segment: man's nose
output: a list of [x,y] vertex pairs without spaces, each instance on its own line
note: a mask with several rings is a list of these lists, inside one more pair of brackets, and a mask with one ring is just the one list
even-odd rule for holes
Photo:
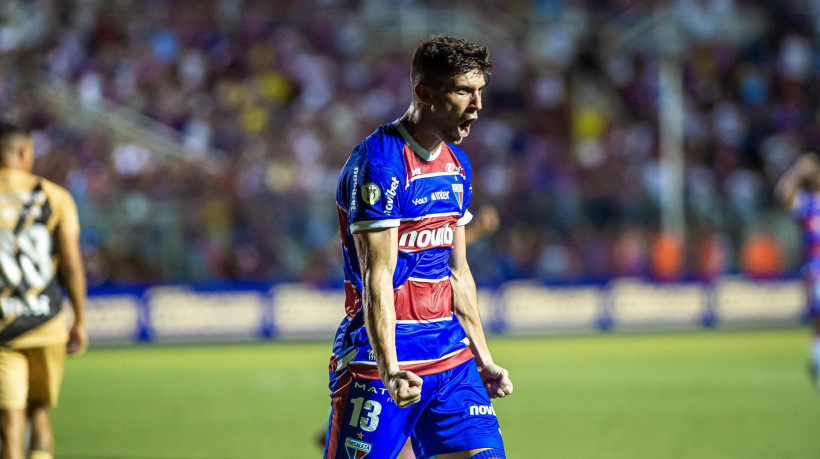
[[480,92],[478,91],[474,91],[471,100],[471,106],[477,111],[481,110],[482,108],[482,96]]

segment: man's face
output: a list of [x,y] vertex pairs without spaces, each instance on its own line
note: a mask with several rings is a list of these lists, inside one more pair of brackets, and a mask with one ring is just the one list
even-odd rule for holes
[[470,132],[470,125],[478,118],[478,112],[482,107],[482,92],[486,84],[483,73],[477,70],[464,74],[458,75],[450,79],[440,88],[432,91],[434,95],[431,106],[432,111],[441,130],[442,140],[448,143],[459,144]]

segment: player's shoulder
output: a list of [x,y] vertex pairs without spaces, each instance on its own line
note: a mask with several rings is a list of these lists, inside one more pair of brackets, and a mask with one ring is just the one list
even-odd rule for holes
[[472,167],[468,155],[457,145],[447,143],[447,145],[451,150],[458,161],[465,170],[466,175],[471,176],[472,174]]
[[68,190],[62,186],[46,178],[34,175],[38,184],[51,208],[56,211],[56,215],[69,215],[76,214],[77,210],[76,202]]
[[390,173],[404,167],[403,147],[404,142],[393,123],[381,126],[361,142],[353,151],[345,167],[346,171],[356,168],[360,170],[366,169],[373,173],[383,172]]
[[67,199],[73,200],[70,193],[67,189],[60,185],[46,178],[39,176],[35,176],[46,195],[52,197],[60,199],[60,200]]

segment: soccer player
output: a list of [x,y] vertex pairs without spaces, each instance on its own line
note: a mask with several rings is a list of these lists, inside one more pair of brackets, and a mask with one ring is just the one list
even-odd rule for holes
[[472,170],[466,154],[457,146],[468,134],[482,107],[482,92],[489,79],[491,64],[487,49],[456,37],[436,34],[419,45],[414,52],[411,65],[412,103],[401,119],[379,128],[354,149],[340,175],[337,198],[346,280],[346,313],[335,338],[330,364],[331,411],[324,458],[396,458],[409,435],[418,458],[504,458],[504,447],[490,398],[508,396],[514,389],[507,372],[493,361],[484,336],[478,310],[475,285],[466,258],[465,226],[473,218],[468,209],[472,193]]
[[[0,123],[0,433],[2,439],[0,458],[23,458],[26,421],[30,422],[29,457],[33,459],[51,458],[53,454],[53,437],[50,422],[50,408],[56,404],[63,373],[64,354],[81,354],[87,346],[87,335],[84,324],[84,309],[86,286],[79,241],[79,223],[75,202],[65,189],[31,173],[34,159],[32,138],[26,130],[8,123]],[[68,331],[66,315],[62,310],[62,285],[66,288],[74,315],[73,326]]]
[[808,312],[813,327],[812,354],[809,366],[810,375],[819,391],[820,371],[820,159],[815,153],[807,153],[800,156],[778,181],[775,188],[775,193],[785,206],[792,210],[802,229],[804,250],[803,276],[806,287]]

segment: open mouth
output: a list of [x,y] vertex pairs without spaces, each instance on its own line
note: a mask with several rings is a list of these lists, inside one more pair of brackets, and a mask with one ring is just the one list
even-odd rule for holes
[[470,131],[470,126],[475,120],[475,118],[474,118],[463,121],[458,127],[459,133],[462,138],[468,136]]

